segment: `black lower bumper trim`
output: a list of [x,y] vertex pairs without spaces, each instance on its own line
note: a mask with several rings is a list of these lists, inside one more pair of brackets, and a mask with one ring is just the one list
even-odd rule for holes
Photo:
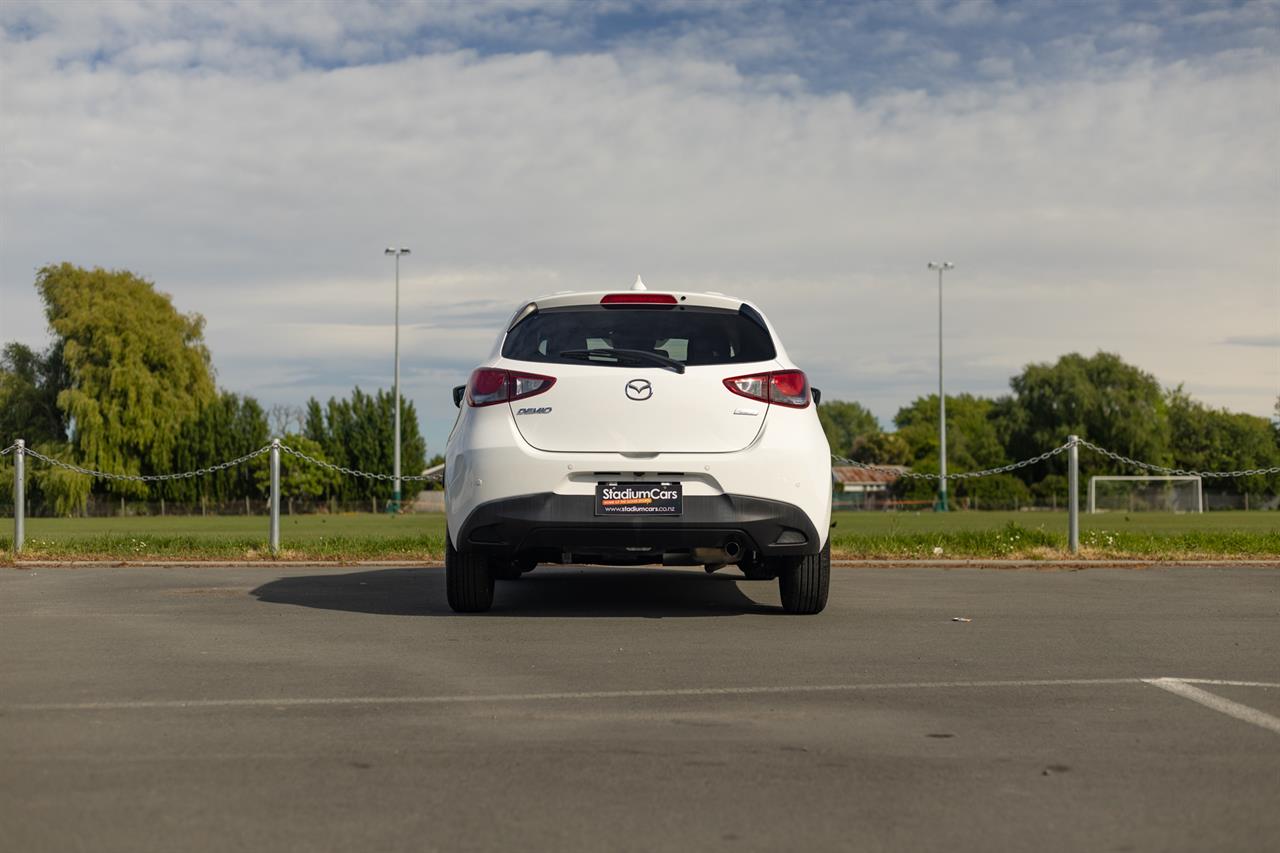
[[544,560],[558,559],[562,553],[645,557],[657,553],[702,548],[722,548],[732,542],[766,556],[800,555],[818,552],[822,544],[818,532],[804,511],[786,502],[737,495],[685,496],[680,518],[595,516],[595,496],[539,493],[494,501],[478,506],[460,529],[458,547],[464,550],[486,552],[500,557],[539,553]]

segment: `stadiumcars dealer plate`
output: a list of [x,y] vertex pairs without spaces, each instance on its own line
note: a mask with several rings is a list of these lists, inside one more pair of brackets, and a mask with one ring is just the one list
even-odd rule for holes
[[680,516],[682,512],[682,484],[678,482],[599,482],[596,487],[595,516]]

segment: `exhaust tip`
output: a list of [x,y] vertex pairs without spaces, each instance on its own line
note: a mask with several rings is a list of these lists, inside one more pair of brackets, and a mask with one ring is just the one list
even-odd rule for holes
[[742,553],[742,546],[735,540],[731,540],[725,544],[724,551],[727,556],[731,558],[736,558]]

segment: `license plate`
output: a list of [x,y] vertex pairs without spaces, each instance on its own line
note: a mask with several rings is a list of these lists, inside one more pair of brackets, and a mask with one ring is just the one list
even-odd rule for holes
[[642,516],[678,516],[682,514],[682,484],[678,482],[597,482],[595,512],[596,516],[611,515]]

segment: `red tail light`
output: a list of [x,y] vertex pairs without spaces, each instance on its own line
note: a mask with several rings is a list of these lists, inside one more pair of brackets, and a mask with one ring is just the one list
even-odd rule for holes
[[469,404],[474,407],[480,407],[518,400],[544,393],[552,387],[556,381],[555,377],[499,369],[481,368],[474,371],[468,383],[467,395]]
[[603,297],[600,304],[605,305],[675,305],[679,303],[673,294],[633,292],[609,294]]
[[800,370],[787,370],[755,374],[725,379],[724,384],[731,392],[754,400],[796,408],[804,408],[809,404],[810,396],[806,375]]
[[509,397],[507,371],[481,368],[474,371],[468,384],[468,402],[474,407],[489,405],[507,401]]
[[809,402],[809,386],[805,374],[798,370],[772,372],[770,376],[770,402],[793,407],[801,408],[807,406]]

